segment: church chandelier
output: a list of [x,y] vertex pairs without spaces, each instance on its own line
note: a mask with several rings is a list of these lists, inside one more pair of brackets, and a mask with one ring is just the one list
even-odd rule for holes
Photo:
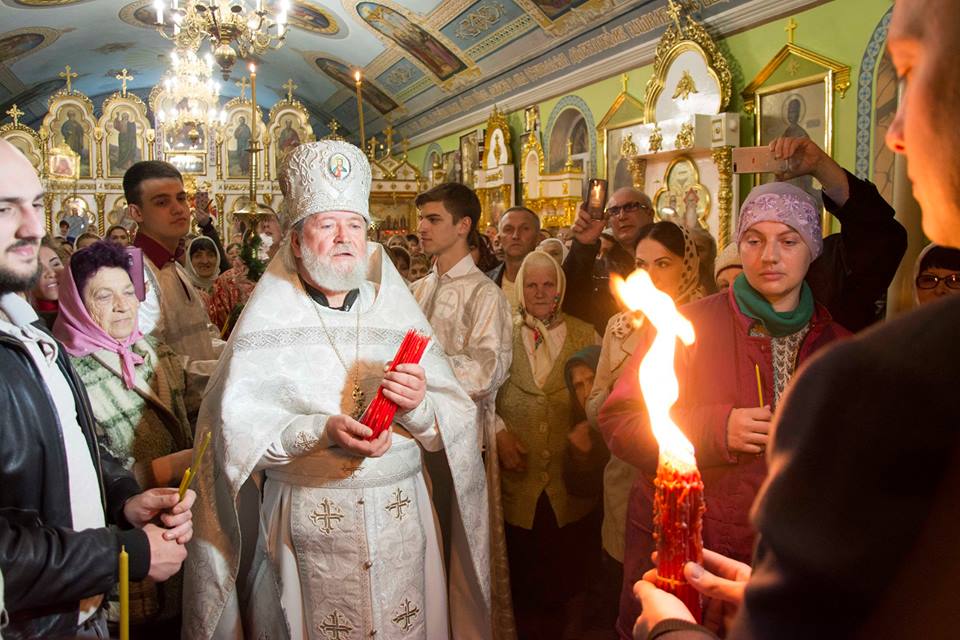
[[[263,0],[248,2],[241,0],[198,0],[191,2],[155,0],[154,6],[158,31],[166,38],[175,42],[178,49],[196,51],[205,39],[210,42],[213,57],[217,62],[224,80],[229,79],[231,71],[238,58],[246,58],[252,54],[262,54],[271,49],[278,49],[283,46],[286,37],[288,0],[279,0],[276,10],[268,10]],[[169,24],[163,20],[168,11],[170,18]]]
[[171,52],[171,65],[161,82],[163,99],[161,103],[169,106],[156,110],[157,123],[167,130],[184,131],[186,139],[195,143],[202,137],[201,127],[209,131],[225,124],[226,113],[220,106],[220,83],[212,78],[213,70],[213,58],[209,53],[202,57],[194,51],[181,49]]

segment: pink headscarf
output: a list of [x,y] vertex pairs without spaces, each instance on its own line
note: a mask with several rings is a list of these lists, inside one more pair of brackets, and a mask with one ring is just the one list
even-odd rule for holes
[[820,211],[820,206],[812,196],[800,188],[785,182],[773,182],[758,186],[751,190],[740,209],[737,236],[738,246],[746,231],[758,222],[771,221],[783,223],[795,230],[809,248],[812,258],[816,258],[821,254],[823,245]]
[[122,341],[118,341],[103,330],[90,316],[77,289],[71,269],[67,267],[59,273],[59,312],[53,328],[53,334],[71,356],[82,357],[102,349],[117,353],[121,362],[122,378],[127,389],[133,388],[135,379],[134,367],[143,363],[145,359],[131,350],[132,345],[142,338],[143,334],[139,331],[136,313],[134,317],[134,326],[130,335]]

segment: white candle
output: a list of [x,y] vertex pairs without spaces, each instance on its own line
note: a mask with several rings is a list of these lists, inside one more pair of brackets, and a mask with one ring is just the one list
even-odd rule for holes
[[163,0],[155,0],[154,6],[155,6],[157,18],[157,24],[163,24]]

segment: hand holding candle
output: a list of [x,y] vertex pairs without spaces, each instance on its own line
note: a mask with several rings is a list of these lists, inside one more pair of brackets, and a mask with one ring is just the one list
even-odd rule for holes
[[183,477],[178,490],[179,499],[182,501],[193,480],[199,472],[200,466],[204,455],[210,442],[211,436],[211,432],[208,431],[205,436],[196,456],[194,465],[188,467]]
[[[385,396],[383,385],[378,390],[375,398],[364,412],[359,421],[372,429],[373,433],[367,440],[372,440],[376,438],[385,430],[389,428],[398,409],[397,403]],[[395,372],[400,365],[409,364],[418,364],[430,341],[429,337],[415,330],[409,330],[405,336],[387,372]]]

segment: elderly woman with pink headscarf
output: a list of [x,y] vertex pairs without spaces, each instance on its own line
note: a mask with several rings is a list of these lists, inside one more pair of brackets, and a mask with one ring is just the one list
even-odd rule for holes
[[[680,308],[696,330],[696,342],[678,355],[679,399],[671,415],[693,443],[705,486],[704,547],[749,564],[755,533],[749,521],[748,512],[767,473],[765,453],[776,408],[797,368],[820,349],[850,333],[833,321],[825,308],[816,302],[804,279],[811,263],[823,250],[819,204],[804,191],[787,183],[772,183],[755,188],[742,205],[736,234],[743,271],[729,289]],[[618,627],[621,638],[630,638],[639,608],[632,595],[632,583],[651,567],[650,554],[655,548],[651,530],[653,483],[659,448],[652,434],[636,372],[646,351],[638,350],[631,358],[599,414],[598,423],[613,453],[641,470],[632,490],[628,510],[624,567],[624,583]]]
[[[73,366],[86,388],[97,424],[99,444],[134,474],[142,488],[177,485],[192,457],[192,433],[184,400],[185,377],[179,357],[165,345],[139,331],[137,316],[139,304],[127,249],[111,241],[99,241],[74,253],[69,266],[59,273],[59,312],[52,331],[70,355]],[[131,585],[131,622],[135,625],[175,621],[180,611],[179,599],[180,581],[175,579],[161,585],[147,581]]]

